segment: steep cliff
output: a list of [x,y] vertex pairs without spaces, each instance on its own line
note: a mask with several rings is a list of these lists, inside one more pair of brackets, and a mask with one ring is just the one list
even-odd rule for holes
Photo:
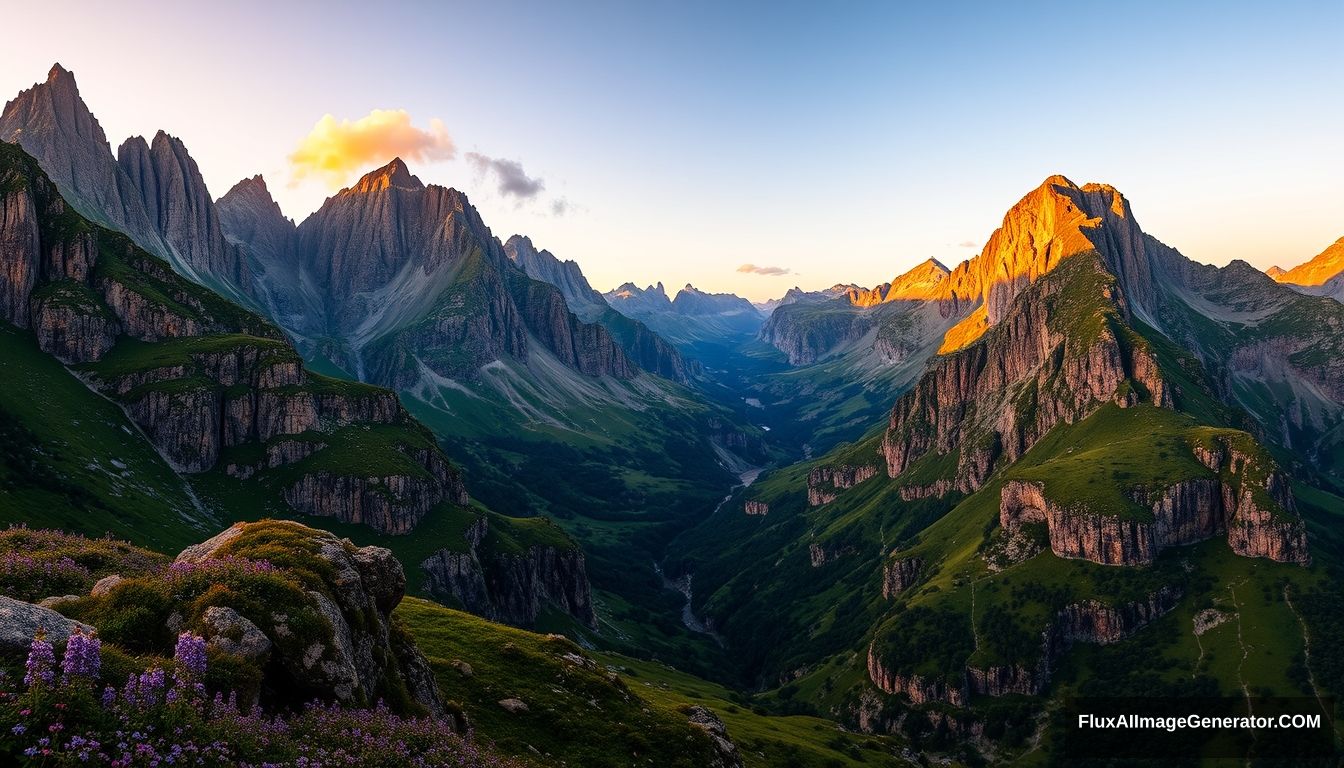
[[808,502],[810,506],[817,506],[834,501],[840,491],[851,488],[860,483],[875,477],[877,473],[877,467],[870,465],[855,466],[843,464],[837,466],[825,465],[814,467],[807,476],[807,484]]
[[867,652],[867,668],[870,681],[884,693],[905,697],[913,706],[938,702],[964,707],[972,696],[1039,695],[1047,689],[1053,670],[1063,652],[1075,642],[1107,645],[1131,636],[1176,607],[1182,595],[1178,588],[1163,587],[1139,600],[1117,604],[1088,600],[1067,604],[1055,611],[1047,624],[1036,634],[1030,660],[990,662],[978,661],[973,655],[959,672],[948,675],[932,675],[903,671],[900,664],[893,665],[884,657],[884,642],[881,636],[870,643]]
[[[15,145],[0,145],[0,185],[5,191],[0,236],[5,319],[32,328],[40,348],[75,367],[88,384],[116,401],[166,459],[182,473],[201,473],[223,464],[235,475],[262,478],[296,511],[365,523],[384,532],[405,533],[440,503],[467,503],[461,479],[434,442],[387,390],[323,378],[309,373],[275,327],[179,276],[164,262],[134,246],[127,237],[95,226],[70,209],[38,166]],[[293,440],[322,447],[306,451],[286,446]]]
[[254,283],[246,254],[237,244],[226,242],[216,208],[198,168],[180,139],[159,130],[149,145],[140,135],[129,138],[118,149],[117,164],[139,192],[141,204],[156,231],[181,262],[189,265],[208,282],[234,290],[249,291]]
[[1170,393],[1148,345],[1128,327],[1128,307],[1116,279],[1093,253],[1072,258],[1028,288],[1007,308],[1006,314],[977,344],[937,358],[920,381],[896,402],[882,446],[889,476],[898,478],[922,458],[927,465],[941,465],[955,488],[967,493],[981,487],[996,466],[1013,462],[1057,424],[1077,421],[1107,401],[1129,406],[1142,402],[1170,405]]
[[545,520],[530,521],[531,531],[520,529],[520,523],[491,515],[481,515],[468,525],[463,534],[465,547],[439,550],[421,563],[428,592],[433,596],[461,604],[469,611],[496,620],[519,626],[533,625],[544,609],[553,608],[571,616],[589,627],[597,627],[583,552]]
[[99,224],[125,232],[161,257],[168,251],[140,203],[139,191],[116,162],[102,127],[81,99],[73,73],[56,63],[43,83],[37,83],[8,102],[0,116],[0,141],[16,143],[36,159],[54,182],[60,186],[66,199],[84,216]]
[[159,131],[150,145],[138,136],[125,141],[114,158],[104,132],[80,96],[73,74],[56,64],[46,80],[19,94],[0,115],[0,140],[19,143],[61,189],[65,201],[87,219],[128,235],[137,246],[170,263],[177,271],[241,303],[250,305],[254,283],[247,251],[224,240],[212,200],[195,163],[180,140]]

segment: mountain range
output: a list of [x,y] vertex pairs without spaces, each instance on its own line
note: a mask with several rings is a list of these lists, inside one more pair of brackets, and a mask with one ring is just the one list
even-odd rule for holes
[[[581,678],[592,696],[546,700],[545,717],[564,721],[631,706],[632,668],[654,677],[640,689],[710,691],[725,717],[754,735],[734,743],[716,714],[640,700],[647,728],[671,728],[706,765],[790,765],[781,739],[807,748],[794,764],[827,765],[814,731],[830,733],[840,765],[865,763],[856,733],[885,765],[929,754],[970,764],[1058,756],[1063,701],[1074,695],[1247,696],[1252,692],[1324,699],[1344,689],[1344,653],[1329,642],[1344,614],[1344,239],[1293,270],[1198,264],[1144,231],[1120,190],[1052,175],[1011,206],[979,254],[950,268],[932,258],[872,289],[845,282],[756,305],[736,295],[630,284],[599,293],[574,260],[563,260],[519,233],[501,241],[462,191],[421,181],[399,157],[365,174],[299,223],[286,218],[259,174],[213,199],[184,143],[165,132],[112,145],[60,65],[0,112],[0,364],[13,384],[0,393],[0,496],[7,522],[117,536],[162,552],[193,552],[205,534],[244,521],[202,547],[218,549],[236,536],[324,542],[323,557],[385,572],[394,556],[409,591],[489,619],[487,623],[413,603],[414,635],[534,687]],[[411,685],[422,666],[459,685],[476,674],[465,660],[392,649],[389,589],[370,628],[389,664],[364,686]],[[626,653],[600,668],[570,643],[505,631],[490,621],[564,633],[594,652]],[[472,697],[525,721],[526,703],[491,680]],[[286,518],[348,536],[276,531],[262,517]],[[554,750],[613,765],[626,755],[593,757],[553,731]],[[445,626],[472,628],[483,645],[465,648]],[[553,641],[567,654],[557,672],[543,649]],[[449,711],[430,683],[416,699]]]

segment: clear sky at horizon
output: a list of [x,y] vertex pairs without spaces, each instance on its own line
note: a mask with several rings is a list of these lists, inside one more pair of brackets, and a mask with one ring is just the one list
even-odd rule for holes
[[[72,71],[114,148],[127,136],[165,130],[184,140],[216,197],[241,178],[263,172],[286,214],[301,220],[333,191],[331,175],[298,175],[290,157],[324,116],[354,122],[376,110],[403,110],[421,132],[440,121],[438,150],[408,164],[421,179],[464,189],[498,237],[522,232],[563,259],[576,259],[599,291],[628,281],[736,292],[757,300],[840,282],[880,284],[930,256],[952,265],[978,251],[1012,203],[1052,173],[1113,184],[1127,195],[1143,229],[1199,261],[1222,264],[1239,257],[1261,268],[1304,262],[1344,234],[1344,1],[1310,3],[835,3],[258,3],[47,2],[6,8],[7,41],[0,48],[0,99],[42,80],[56,60]],[[361,172],[387,161],[374,146]],[[748,262],[783,274],[740,273]],[[510,167],[516,184],[500,187]]]

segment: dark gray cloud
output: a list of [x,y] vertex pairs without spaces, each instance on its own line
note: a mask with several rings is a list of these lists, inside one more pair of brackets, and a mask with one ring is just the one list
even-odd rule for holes
[[498,190],[501,195],[515,197],[521,199],[533,199],[545,189],[544,181],[538,177],[529,177],[520,162],[501,158],[495,158],[474,152],[466,153],[466,158],[482,175],[493,175],[498,184]]
[[746,273],[770,276],[779,276],[792,274],[790,269],[776,266],[764,266],[748,263],[740,266],[736,269],[740,273]]

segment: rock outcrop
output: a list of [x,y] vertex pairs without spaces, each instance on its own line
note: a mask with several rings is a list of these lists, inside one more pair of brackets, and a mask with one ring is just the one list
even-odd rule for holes
[[756,500],[749,500],[744,503],[744,510],[746,515],[751,516],[766,516],[769,512],[769,507],[768,503]]
[[68,618],[49,608],[16,600],[0,595],[0,654],[8,656],[25,656],[34,637],[40,631],[44,633],[46,640],[57,646],[67,641],[76,629],[88,633],[93,633],[93,627]]
[[1129,406],[1144,401],[1170,406],[1172,395],[1147,345],[1125,325],[1129,310],[1118,283],[1095,254],[1073,257],[1020,294],[993,328],[976,344],[937,358],[919,382],[896,402],[882,446],[889,476],[897,478],[923,457],[955,456],[952,488],[969,494],[985,483],[995,466],[1015,461],[1057,424],[1076,422],[1107,401]]
[[[398,639],[390,614],[403,597],[406,583],[403,570],[390,551],[379,547],[358,547],[329,533],[286,522],[240,523],[207,541],[184,550],[175,562],[195,565],[226,556],[247,558],[254,548],[294,547],[302,557],[317,557],[324,563],[322,588],[308,590],[312,615],[303,617],[277,613],[243,616],[231,609],[210,608],[202,619],[204,632],[218,647],[227,642],[248,653],[259,654],[269,644],[269,651],[292,685],[304,692],[348,704],[370,704],[391,687],[407,690],[432,714],[443,718],[448,712],[437,686],[424,686],[422,673],[429,665],[415,648]],[[327,631],[316,632],[305,622],[316,616]]]
[[460,603],[466,610],[491,619],[519,626],[531,626],[545,607],[550,606],[570,615],[590,627],[597,627],[584,556],[577,547],[565,548],[549,544],[531,544],[521,552],[496,551],[489,545],[490,525],[488,517],[482,515],[465,532],[465,550],[441,549],[421,563],[427,591],[435,597]]
[[981,667],[967,665],[961,674],[948,679],[905,673],[888,668],[883,662],[876,641],[869,644],[867,660],[869,678],[878,689],[889,694],[905,696],[914,706],[938,702],[962,707],[972,695],[1002,696],[1011,694],[1038,695],[1046,689],[1053,669],[1061,654],[1072,644],[1081,642],[1105,645],[1129,637],[1174,608],[1181,597],[1180,589],[1165,586],[1142,600],[1113,606],[1092,600],[1067,605],[1057,611],[1051,622],[1041,633],[1040,653],[1031,664],[1006,664]]
[[892,599],[913,585],[919,577],[923,567],[923,559],[918,557],[909,557],[890,560],[883,564],[882,579],[882,594],[885,599]]
[[1227,436],[1213,438],[1208,445],[1197,444],[1191,449],[1212,474],[1180,481],[1162,489],[1131,488],[1131,495],[1142,513],[1120,515],[1095,512],[1086,508],[1057,504],[1049,498],[1045,482],[1007,480],[1000,491],[1000,525],[1010,533],[1026,523],[1046,523],[1052,552],[1061,557],[1083,559],[1106,565],[1149,565],[1164,548],[1189,544],[1223,534],[1236,554],[1302,564],[1310,563],[1304,523],[1298,514],[1287,481],[1262,451],[1250,452],[1251,436],[1229,430]]
[[[179,276],[163,261],[138,248],[124,236],[97,227],[71,209],[36,163],[15,145],[0,145],[0,175],[6,194],[0,197],[0,309],[12,323],[32,326],[40,348],[68,364],[80,364],[78,372],[89,385],[118,402],[159,451],[179,471],[193,473],[212,469],[229,453],[228,472],[240,478],[294,464],[298,476],[285,483],[281,496],[297,511],[371,525],[387,533],[406,533],[440,502],[466,503],[467,496],[458,473],[390,391],[313,376],[274,326]],[[340,440],[358,440],[371,427],[400,435],[356,464],[347,461],[335,467],[314,456]],[[183,227],[182,237],[195,238],[193,225],[172,215],[165,219]],[[163,152],[185,163],[164,137]],[[132,352],[111,354],[123,338]]]
[[707,764],[707,768],[741,768],[744,764],[743,759],[737,747],[730,739],[725,724],[714,712],[700,705],[691,705],[686,712],[691,725],[703,731],[709,738],[713,747],[714,760]]
[[809,506],[819,506],[835,500],[838,496],[839,491],[849,489],[877,475],[877,467],[869,465],[840,465],[836,466],[818,466],[809,471],[807,482]]

